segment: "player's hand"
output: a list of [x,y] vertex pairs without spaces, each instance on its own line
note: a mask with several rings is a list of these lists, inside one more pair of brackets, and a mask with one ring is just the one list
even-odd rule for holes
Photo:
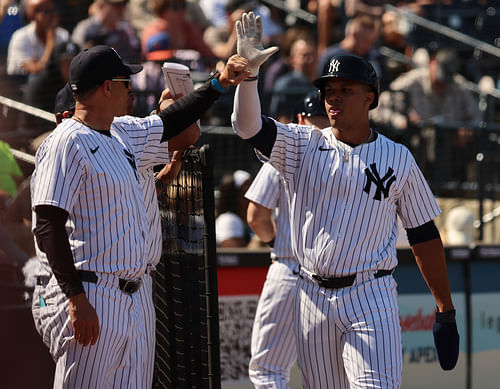
[[231,56],[228,60],[226,65],[221,73],[219,77],[219,82],[222,87],[227,87],[230,85],[237,85],[250,75],[250,73],[247,68],[248,66],[248,60],[245,58],[236,54]]
[[436,312],[435,323],[434,321],[433,330],[434,342],[436,349],[438,358],[440,365],[443,370],[452,370],[455,366],[457,362],[459,354],[459,336],[456,324],[455,315],[455,310],[442,312]]
[[260,66],[273,54],[279,50],[279,48],[275,46],[265,49],[262,44],[262,22],[260,16],[256,16],[252,11],[248,13],[243,13],[241,21],[236,21],[237,41],[237,53],[248,60],[248,68],[250,71],[250,76],[255,76],[258,74]]
[[94,308],[90,303],[84,293],[81,293],[77,295],[69,297],[69,315],[73,327],[74,337],[77,342],[83,346],[94,345],[97,341],[99,334],[99,322],[97,314]]

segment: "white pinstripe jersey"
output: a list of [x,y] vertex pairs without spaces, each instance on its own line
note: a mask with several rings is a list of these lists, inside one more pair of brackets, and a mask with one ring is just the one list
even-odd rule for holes
[[[429,187],[409,150],[404,146],[394,142],[379,133],[376,140],[353,148],[337,140],[330,127],[317,132],[311,127],[292,124],[286,125],[276,122],[277,134],[271,155],[270,161],[285,178],[290,196],[291,206],[291,232],[293,248],[299,263],[307,270],[325,276],[341,276],[363,271],[381,269],[393,269],[397,264],[395,243],[397,236],[397,215],[399,215],[405,228],[415,228],[431,220],[441,212]],[[350,153],[349,161],[344,161],[345,153]]]
[[[148,260],[148,232],[150,228],[146,217],[145,200],[147,193],[142,191],[139,179],[139,171],[145,171],[157,164],[169,161],[167,142],[160,143],[164,125],[158,115],[141,119],[129,116],[116,118],[113,124],[117,130],[111,137],[101,134],[74,120],[64,120],[42,144],[36,154],[36,163],[32,178],[32,207],[43,204],[56,206],[68,211],[69,217],[66,226],[76,268],[100,272],[113,273],[123,278],[139,277],[144,273]],[[45,254],[37,249],[37,254],[41,261],[47,263]]]
[[[138,166],[139,172],[139,178],[143,194],[146,211],[146,216],[149,226],[149,230],[146,255],[147,263],[156,266],[160,260],[162,248],[162,238],[160,218],[156,187],[154,181],[154,175],[153,166]],[[111,128],[111,133],[123,134],[128,135],[124,132],[128,129],[120,124],[121,118],[116,118],[113,122]],[[131,142],[139,142],[138,147],[140,146],[141,139],[139,138],[134,137],[129,138]]]
[[269,209],[277,209],[276,230],[276,235],[273,249],[271,255],[272,258],[291,258],[295,259],[291,245],[290,228],[289,203],[288,197],[283,179],[278,171],[269,163],[264,163],[244,196],[254,202]]

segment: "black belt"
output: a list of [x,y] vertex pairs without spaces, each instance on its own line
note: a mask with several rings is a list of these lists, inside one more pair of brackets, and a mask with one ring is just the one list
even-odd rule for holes
[[[320,276],[316,274],[312,274],[311,276],[316,283],[321,287],[332,289],[338,289],[346,287],[352,286],[356,278],[356,274],[351,275],[342,277],[328,278]],[[392,274],[394,269],[389,270],[383,269],[378,271],[374,274],[374,278],[379,278],[388,275]]]
[[[128,280],[119,278],[119,289],[125,293],[130,295],[138,291],[142,283],[142,280]],[[92,271],[82,270],[78,270],[78,274],[79,273],[83,282],[97,283],[98,277],[96,273]]]

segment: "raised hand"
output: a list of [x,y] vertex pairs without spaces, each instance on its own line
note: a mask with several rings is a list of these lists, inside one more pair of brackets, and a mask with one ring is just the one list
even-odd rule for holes
[[260,66],[273,54],[279,50],[279,48],[275,46],[265,49],[262,44],[262,22],[260,16],[257,16],[252,12],[242,14],[242,20],[236,22],[237,40],[237,53],[248,60],[248,68],[250,71],[250,76],[255,76],[258,74]]

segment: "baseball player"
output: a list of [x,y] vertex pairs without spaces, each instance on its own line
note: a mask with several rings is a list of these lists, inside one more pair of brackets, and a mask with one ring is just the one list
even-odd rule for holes
[[[152,166],[144,169],[139,169],[139,178],[143,194],[149,228],[147,247],[147,270],[142,278],[142,285],[138,292],[144,311],[144,316],[148,319],[145,324],[147,347],[144,372],[142,379],[144,387],[151,387],[154,368],[154,356],[155,338],[156,316],[152,299],[153,287],[153,281],[151,274],[160,260],[162,239],[157,194],[161,192],[165,185],[177,176],[180,170],[182,162],[182,152],[177,150],[173,154],[171,163],[165,165],[158,173],[154,174]],[[66,84],[58,93],[56,97],[56,123],[60,124],[64,118],[69,118],[73,115],[75,108],[75,100],[70,85]],[[162,93],[158,106],[165,106],[170,95],[167,90]],[[113,121],[110,129],[112,134],[122,133],[123,129]],[[130,114],[133,110],[133,103],[136,95],[130,93],[127,112]],[[47,277],[51,275],[50,268],[40,270],[39,277]],[[119,123],[119,119],[115,121]]]
[[[116,52],[107,46],[95,46],[78,54],[70,65],[70,84],[76,99],[75,113],[71,119],[63,121],[43,143],[37,151],[35,168],[32,178],[32,196],[33,222],[37,253],[40,261],[50,266],[54,276],[34,290],[33,313],[36,326],[56,363],[54,388],[123,388],[142,388],[147,366],[154,350],[149,346],[147,324],[154,321],[153,311],[144,306],[143,297],[139,292],[147,269],[149,229],[143,194],[138,174],[140,170],[169,160],[169,151],[186,148],[197,140],[200,130],[191,126],[228,85],[239,83],[246,73],[239,57],[231,57],[223,72],[192,93],[154,115],[142,119],[129,116],[117,117],[126,114],[131,91],[129,76],[140,71],[142,66],[124,64]],[[123,134],[109,132],[112,122],[123,130]]]
[[[295,287],[299,271],[299,266],[291,248],[289,210],[289,202],[283,179],[275,168],[270,163],[264,163],[245,195],[249,202],[247,213],[247,222],[259,238],[273,247],[271,254],[272,263],[269,268],[256,311],[252,332],[251,349],[251,359],[249,365],[249,377],[256,388],[280,387],[287,388],[290,377],[290,370],[297,357],[293,327],[293,306]],[[311,93],[303,100],[303,106],[297,116],[297,121],[319,128],[329,124],[318,100],[318,93]],[[276,223],[273,217],[273,210],[277,212]]]
[[260,20],[249,12],[237,23],[238,53],[248,60],[249,78],[236,88],[232,121],[235,132],[259,150],[282,175],[289,193],[292,249],[301,266],[295,296],[294,317],[299,363],[305,388],[400,388],[402,367],[401,333],[397,302],[396,283],[391,274],[397,263],[396,251],[397,215],[401,218],[418,265],[436,301],[435,341],[442,368],[454,368],[458,355],[459,340],[449,285],[444,252],[439,233],[433,221],[440,210],[418,166],[407,148],[392,141],[369,127],[369,110],[376,107],[378,98],[378,79],[373,67],[362,58],[350,55],[340,55],[331,58],[321,77],[313,82],[319,89],[331,126],[316,132],[311,127],[280,123],[270,118],[261,116],[256,81],[260,65],[277,49],[262,49]]

